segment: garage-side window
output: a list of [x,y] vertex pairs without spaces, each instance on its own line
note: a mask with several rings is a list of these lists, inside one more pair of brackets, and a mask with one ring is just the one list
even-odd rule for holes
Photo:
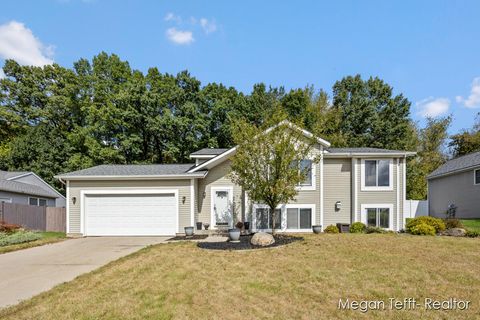
[[480,183],[480,169],[476,169],[474,172],[474,181],[475,185],[479,185]]

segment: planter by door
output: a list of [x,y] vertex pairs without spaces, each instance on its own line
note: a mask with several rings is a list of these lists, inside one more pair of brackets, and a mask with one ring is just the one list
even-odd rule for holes
[[234,228],[232,229],[228,229],[229,240],[232,242],[238,242],[240,238],[240,229]]
[[315,234],[317,234],[321,233],[321,225],[315,225],[311,227],[313,228],[312,229]]
[[197,230],[202,230],[202,227],[203,223],[201,222],[197,222],[196,224]]
[[185,235],[188,236],[193,236],[194,232],[194,227],[184,227],[185,231]]

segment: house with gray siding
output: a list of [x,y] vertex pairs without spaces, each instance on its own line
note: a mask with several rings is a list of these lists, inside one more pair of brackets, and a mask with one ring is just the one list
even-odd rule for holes
[[[228,149],[202,149],[191,154],[192,163],[186,164],[151,165],[103,165],[56,176],[67,186],[67,233],[72,236],[153,235],[172,235],[184,232],[184,227],[191,226],[204,229],[206,224],[211,229],[230,227],[237,221],[249,221],[253,231],[270,230],[273,223],[269,209],[263,204],[250,201],[247,192],[229,179],[231,158],[237,150],[233,147]],[[319,163],[305,158],[300,165],[308,171],[304,182],[298,186],[298,194],[295,200],[278,206],[275,227],[279,232],[311,232],[313,225],[326,226],[339,223],[351,224],[357,220],[369,225],[397,231],[404,227],[403,209],[405,197],[406,158],[414,153],[405,151],[370,148],[332,148],[329,142],[317,137],[316,144],[312,156],[320,158]],[[308,136],[312,136],[310,132],[297,128]]]
[[428,177],[428,194],[429,214],[432,216],[445,218],[447,210],[451,205],[456,206],[456,217],[465,219],[474,218],[480,218],[480,152],[476,152],[450,160],[433,172]]
[[64,196],[33,172],[11,171],[0,171],[0,202],[14,203],[21,204],[38,206],[61,207],[66,207],[66,200]]

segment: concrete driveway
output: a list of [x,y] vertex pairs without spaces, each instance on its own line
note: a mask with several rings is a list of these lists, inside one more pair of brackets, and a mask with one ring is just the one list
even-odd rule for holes
[[98,268],[112,261],[136,251],[148,245],[160,243],[168,239],[168,237],[91,237],[87,238],[71,239],[58,243],[13,252],[0,255],[0,308],[15,304],[23,300],[50,289],[56,285],[69,281],[82,274]]

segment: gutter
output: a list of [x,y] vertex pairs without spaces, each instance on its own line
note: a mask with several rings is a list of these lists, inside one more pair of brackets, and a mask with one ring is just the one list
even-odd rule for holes
[[456,170],[448,172],[442,174],[432,175],[434,176],[430,175],[427,176],[427,180],[444,177],[447,176],[468,171],[478,169],[476,168],[480,168],[480,164],[478,164],[473,166],[472,166]]
[[415,156],[417,152],[413,152],[391,153],[363,153],[349,152],[345,152],[343,153],[324,153],[325,158],[326,157],[333,157],[331,158],[338,157],[365,157],[402,157]]
[[195,174],[164,175],[115,175],[77,176],[59,175],[53,177],[60,180],[60,181],[65,180],[164,180],[183,179],[200,178],[204,178],[208,173],[209,171]]

